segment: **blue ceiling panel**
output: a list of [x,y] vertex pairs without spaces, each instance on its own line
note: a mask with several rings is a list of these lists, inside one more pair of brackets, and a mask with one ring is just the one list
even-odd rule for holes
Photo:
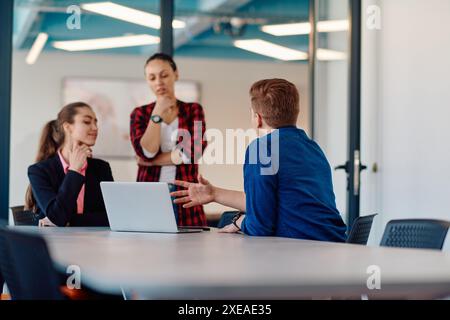
[[[205,28],[198,34],[194,32],[188,41],[176,49],[176,55],[184,56],[232,59],[259,60],[275,60],[270,58],[243,50],[233,46],[233,40],[240,39],[261,39],[294,49],[307,51],[308,45],[308,36],[277,37],[264,33],[260,29],[261,24],[270,23],[307,21],[309,0],[287,0],[283,1],[265,0],[241,1],[235,0],[175,0],[176,9],[182,19],[199,16],[210,18],[212,22],[210,26]],[[66,12],[66,8],[71,5],[82,5],[80,3],[97,2],[102,0],[16,0],[16,5],[23,11],[29,9],[39,10],[29,30],[26,31],[24,39],[20,43],[20,49],[26,50],[30,48],[39,32],[45,32],[49,34],[49,39],[44,50],[53,51],[58,49],[52,47],[52,41],[75,40],[119,36],[130,34],[148,34],[158,36],[160,31],[131,23],[87,12],[82,12],[81,19],[81,29],[69,30],[66,25],[69,16]],[[214,32],[213,24],[233,16],[244,19],[246,24],[245,31],[239,38],[233,37],[227,34]],[[159,0],[112,0],[116,3],[152,13],[158,14]],[[88,51],[91,53],[99,53],[147,55],[157,50],[157,44],[152,46]],[[225,13],[219,10],[205,11],[203,6],[209,1],[213,4],[235,4],[234,12]],[[15,32],[19,34],[21,28],[16,28]],[[24,25],[22,21],[19,25]]]
[[264,0],[255,0],[236,10],[240,13],[246,13],[251,14],[257,16],[262,16],[271,17],[275,20],[281,20],[284,22],[289,22],[286,20],[290,20],[291,22],[306,21],[308,20],[309,6],[309,0],[288,0],[284,1]]

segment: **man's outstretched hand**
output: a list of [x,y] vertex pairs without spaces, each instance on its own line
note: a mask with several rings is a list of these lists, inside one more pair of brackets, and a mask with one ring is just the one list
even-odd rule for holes
[[183,208],[189,208],[194,206],[206,204],[215,201],[215,187],[207,180],[200,174],[198,176],[198,183],[193,183],[184,181],[176,180],[172,183],[178,186],[186,188],[185,190],[175,191],[171,193],[171,196],[175,198],[174,203],[179,204],[183,204]]

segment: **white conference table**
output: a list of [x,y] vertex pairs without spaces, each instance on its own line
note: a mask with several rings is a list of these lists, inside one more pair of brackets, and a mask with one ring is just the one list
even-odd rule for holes
[[[57,228],[13,227],[17,230],[41,234],[46,239],[53,260],[60,271],[65,271],[68,265],[80,266],[82,282],[94,289],[107,293],[120,293],[122,289],[136,293],[139,298],[148,299],[300,299],[357,298],[366,293],[371,298],[400,298],[417,299],[450,297],[450,255],[439,251],[371,247],[281,238],[251,237],[238,234],[219,234],[215,228],[208,232],[188,234],[124,233],[112,232],[105,228]],[[367,286],[367,268],[372,265],[378,266],[380,271],[381,290],[369,290]]]

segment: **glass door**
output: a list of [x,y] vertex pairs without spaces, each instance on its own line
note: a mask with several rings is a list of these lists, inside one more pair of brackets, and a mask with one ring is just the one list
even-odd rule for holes
[[351,28],[352,16],[354,20],[354,27],[358,27],[358,21],[360,21],[360,1],[336,0],[315,0],[316,31],[315,54],[313,66],[314,70],[313,111],[314,138],[319,143],[326,154],[332,168],[334,189],[338,208],[349,227],[359,214],[360,173],[363,168],[360,159],[360,83],[360,34],[351,30],[360,30],[360,28]]

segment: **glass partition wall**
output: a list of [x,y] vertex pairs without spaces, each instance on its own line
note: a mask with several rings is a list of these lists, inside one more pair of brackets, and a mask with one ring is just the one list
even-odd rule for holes
[[[167,43],[166,33],[172,31],[172,50],[179,69],[180,77],[177,89],[184,98],[202,103],[211,136],[223,135],[225,147],[230,142],[233,152],[212,163],[201,165],[201,171],[212,180],[221,181],[224,187],[242,189],[242,166],[244,145],[232,139],[237,130],[246,130],[251,128],[248,91],[255,81],[265,78],[286,78],[299,88],[301,99],[301,111],[298,124],[323,147],[333,168],[346,163],[348,157],[350,70],[350,40],[349,3],[359,1],[333,0],[296,0],[282,1],[260,0],[179,0],[162,2],[158,0],[116,0],[112,2],[51,0],[15,0],[14,5],[12,111],[11,122],[10,206],[22,205],[28,182],[26,174],[27,168],[35,159],[40,132],[46,122],[55,118],[59,109],[67,102],[81,100],[91,103],[98,115],[100,132],[94,154],[110,162],[117,180],[132,181],[136,179],[136,162],[129,140],[129,114],[136,107],[151,101],[152,95],[145,81],[143,68],[145,60]],[[340,212],[345,216],[347,211],[347,176],[339,171],[333,174],[335,191]],[[311,57],[310,39],[315,39],[313,63]],[[227,208],[209,207],[207,211],[218,213]],[[167,30],[167,16],[172,17],[171,30]],[[311,12],[316,12],[312,20]]]
[[316,0],[316,7],[317,30],[316,43],[317,48],[315,65],[314,108],[314,137],[321,146],[326,154],[333,170],[333,181],[338,209],[345,217],[347,222],[347,174],[343,171],[334,169],[346,163],[348,155],[349,94],[350,25],[349,20],[349,0]]

